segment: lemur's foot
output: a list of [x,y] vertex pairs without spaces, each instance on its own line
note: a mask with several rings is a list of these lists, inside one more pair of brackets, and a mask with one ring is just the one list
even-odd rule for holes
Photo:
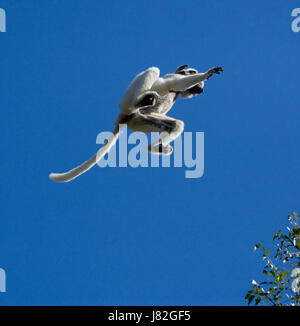
[[169,145],[165,146],[161,144],[157,144],[159,145],[149,145],[147,150],[153,154],[160,155],[171,155],[173,151],[173,147]]

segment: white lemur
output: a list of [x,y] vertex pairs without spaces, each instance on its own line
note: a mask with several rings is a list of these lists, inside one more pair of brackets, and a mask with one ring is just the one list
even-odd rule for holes
[[214,74],[219,74],[223,71],[222,67],[215,67],[209,70],[205,73],[200,73],[195,69],[186,69],[187,65],[181,66],[173,73],[160,77],[160,70],[156,67],[152,67],[138,74],[130,84],[119,104],[121,112],[116,120],[115,127],[113,134],[94,156],[79,166],[65,173],[52,173],[48,176],[54,181],[59,182],[67,182],[74,179],[94,166],[112,147],[116,142],[120,134],[122,128],[126,125],[133,131],[148,132],[159,132],[160,136],[153,144],[149,145],[148,149],[151,153],[156,154],[171,155],[173,148],[169,144],[183,132],[184,122],[165,115],[173,106],[179,94],[183,98],[190,98],[203,92],[204,82]]

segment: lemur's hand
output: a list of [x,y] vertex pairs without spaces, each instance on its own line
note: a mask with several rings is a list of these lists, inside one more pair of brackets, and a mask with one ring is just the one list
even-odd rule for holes
[[208,76],[207,80],[209,78],[214,74],[220,74],[220,72],[223,72],[223,68],[221,67],[216,67],[212,68],[207,71]]

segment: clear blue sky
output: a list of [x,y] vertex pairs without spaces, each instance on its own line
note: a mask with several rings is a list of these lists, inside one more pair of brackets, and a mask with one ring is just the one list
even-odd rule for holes
[[[260,240],[270,246],[273,233],[287,225],[287,213],[299,210],[300,158],[299,61],[300,35],[291,31],[291,10],[299,5],[299,1],[159,1],[35,0],[17,1],[1,0],[0,7],[7,11],[7,33],[0,33],[1,178],[0,265],[7,273],[7,293],[0,293],[0,305],[244,305],[244,296],[253,279],[260,280],[262,264],[258,253],[253,253],[253,245]],[[184,179],[185,168],[95,168],[69,184],[55,184],[48,179],[49,172],[71,168],[86,159],[97,150],[96,137],[99,132],[111,130],[119,111],[118,102],[134,75],[150,66],[159,66],[163,75],[183,64],[188,64],[202,71],[217,65],[224,66],[224,73],[209,80],[202,95],[194,99],[177,102],[170,115],[185,121],[185,131],[205,131],[205,175],[199,179]]]

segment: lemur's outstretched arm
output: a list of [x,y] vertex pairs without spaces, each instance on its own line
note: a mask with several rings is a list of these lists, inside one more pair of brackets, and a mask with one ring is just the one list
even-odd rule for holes
[[204,73],[196,73],[185,75],[178,73],[167,75],[163,78],[159,78],[151,88],[156,91],[160,89],[166,93],[172,91],[178,92],[182,92],[208,79],[214,74],[220,74],[221,71],[223,71],[222,67],[215,67],[210,69]]

